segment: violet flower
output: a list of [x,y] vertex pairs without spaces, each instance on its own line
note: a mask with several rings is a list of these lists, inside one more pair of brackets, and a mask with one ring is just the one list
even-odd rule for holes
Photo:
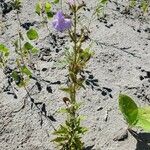
[[71,19],[69,19],[65,18],[62,11],[60,11],[62,10],[58,11],[55,17],[55,18],[52,23],[53,27],[58,31],[62,32],[71,28],[72,22],[71,24]]

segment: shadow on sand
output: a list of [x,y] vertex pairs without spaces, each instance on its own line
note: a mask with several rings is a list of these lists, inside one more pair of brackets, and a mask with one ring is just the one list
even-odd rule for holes
[[136,150],[150,150],[150,133],[138,133],[132,130],[129,130],[129,131],[133,137],[137,140]]

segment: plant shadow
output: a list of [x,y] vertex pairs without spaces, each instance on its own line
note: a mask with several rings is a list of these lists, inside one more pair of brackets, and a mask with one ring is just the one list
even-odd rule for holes
[[108,97],[113,98],[112,93],[112,89],[107,87],[100,87],[99,82],[100,81],[96,78],[94,76],[91,71],[85,70],[87,71],[82,71],[81,74],[80,74],[83,79],[85,79],[85,82],[86,86],[90,87],[93,91],[94,90],[101,92],[101,95],[106,96],[110,96]]
[[138,133],[132,130],[129,130],[129,131],[131,134],[137,141],[136,149],[134,150],[150,150],[150,133]]
[[92,146],[88,146],[83,149],[85,150],[95,150],[93,149],[94,145],[90,145]]

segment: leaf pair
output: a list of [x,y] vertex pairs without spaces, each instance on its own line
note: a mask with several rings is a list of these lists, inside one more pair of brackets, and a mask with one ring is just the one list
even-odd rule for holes
[[44,9],[41,2],[40,1],[36,4],[35,11],[39,16],[44,12],[42,11],[44,11],[49,19],[53,17],[53,14],[51,10],[52,6],[50,2],[46,1],[45,5],[44,3]]
[[5,46],[6,45],[0,44],[0,54],[1,52],[3,56],[8,57],[9,53],[9,49]]
[[128,96],[126,95],[120,94],[119,97],[119,106],[120,110],[122,113],[129,126],[130,127],[134,127],[141,128],[145,131],[146,131],[150,132],[150,107],[138,107],[134,101]]
[[[72,120],[66,121],[65,125],[60,125],[60,127],[56,132],[55,130],[54,135],[57,135],[57,137],[51,141],[54,142],[58,143],[58,146],[61,147],[66,150],[66,149],[73,150],[79,150],[83,149],[83,142],[81,142],[81,135],[85,133],[88,130],[85,128],[80,126],[80,120],[81,120],[78,116],[76,119],[71,121]],[[72,126],[74,126],[74,128],[72,131]],[[74,131],[74,135],[73,133]]]
[[0,66],[4,66],[7,61],[9,54],[9,50],[5,45],[1,44],[0,45]]
[[[141,0],[140,5],[141,9],[144,13],[148,12],[149,5],[149,1],[147,0]],[[138,1],[136,0],[130,0],[130,7],[135,7]]]
[[[20,66],[20,72],[14,71],[12,72],[11,76],[15,82],[17,86],[21,87],[25,85],[32,74],[30,70],[28,68],[28,66],[27,68],[24,64],[21,68]],[[26,75],[27,78],[26,79],[22,77],[24,76],[22,75]]]

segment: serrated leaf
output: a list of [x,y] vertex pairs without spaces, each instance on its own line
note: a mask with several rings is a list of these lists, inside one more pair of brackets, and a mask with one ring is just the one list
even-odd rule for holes
[[5,45],[1,44],[0,45],[0,52],[4,54],[3,55],[7,57],[9,55],[9,51],[8,47],[7,49]]
[[37,38],[39,37],[37,31],[34,29],[30,29],[27,33],[27,37],[31,40],[39,39]]
[[60,136],[60,134],[63,135],[67,134],[68,132],[68,131],[67,127],[60,125],[60,128],[53,133],[55,135],[59,134]]
[[61,143],[66,141],[68,139],[65,137],[58,137],[54,139],[50,142],[52,142]]
[[134,124],[136,123],[138,118],[137,119],[138,115],[138,108],[136,104],[130,97],[126,95],[120,94],[119,97],[119,106],[120,110],[122,113],[125,119],[130,126],[136,125]]
[[25,66],[22,66],[21,69],[22,73],[26,74],[27,76],[31,76],[32,74],[30,70]]
[[138,122],[137,120],[136,126],[141,128],[145,131],[149,131],[150,133],[150,107],[142,107],[144,108],[139,108],[138,111]]
[[48,0],[45,4],[45,11],[46,13],[50,12],[51,8],[51,3],[48,2]]
[[36,5],[35,10],[36,13],[40,16],[42,8],[42,6],[40,2],[39,1]]

